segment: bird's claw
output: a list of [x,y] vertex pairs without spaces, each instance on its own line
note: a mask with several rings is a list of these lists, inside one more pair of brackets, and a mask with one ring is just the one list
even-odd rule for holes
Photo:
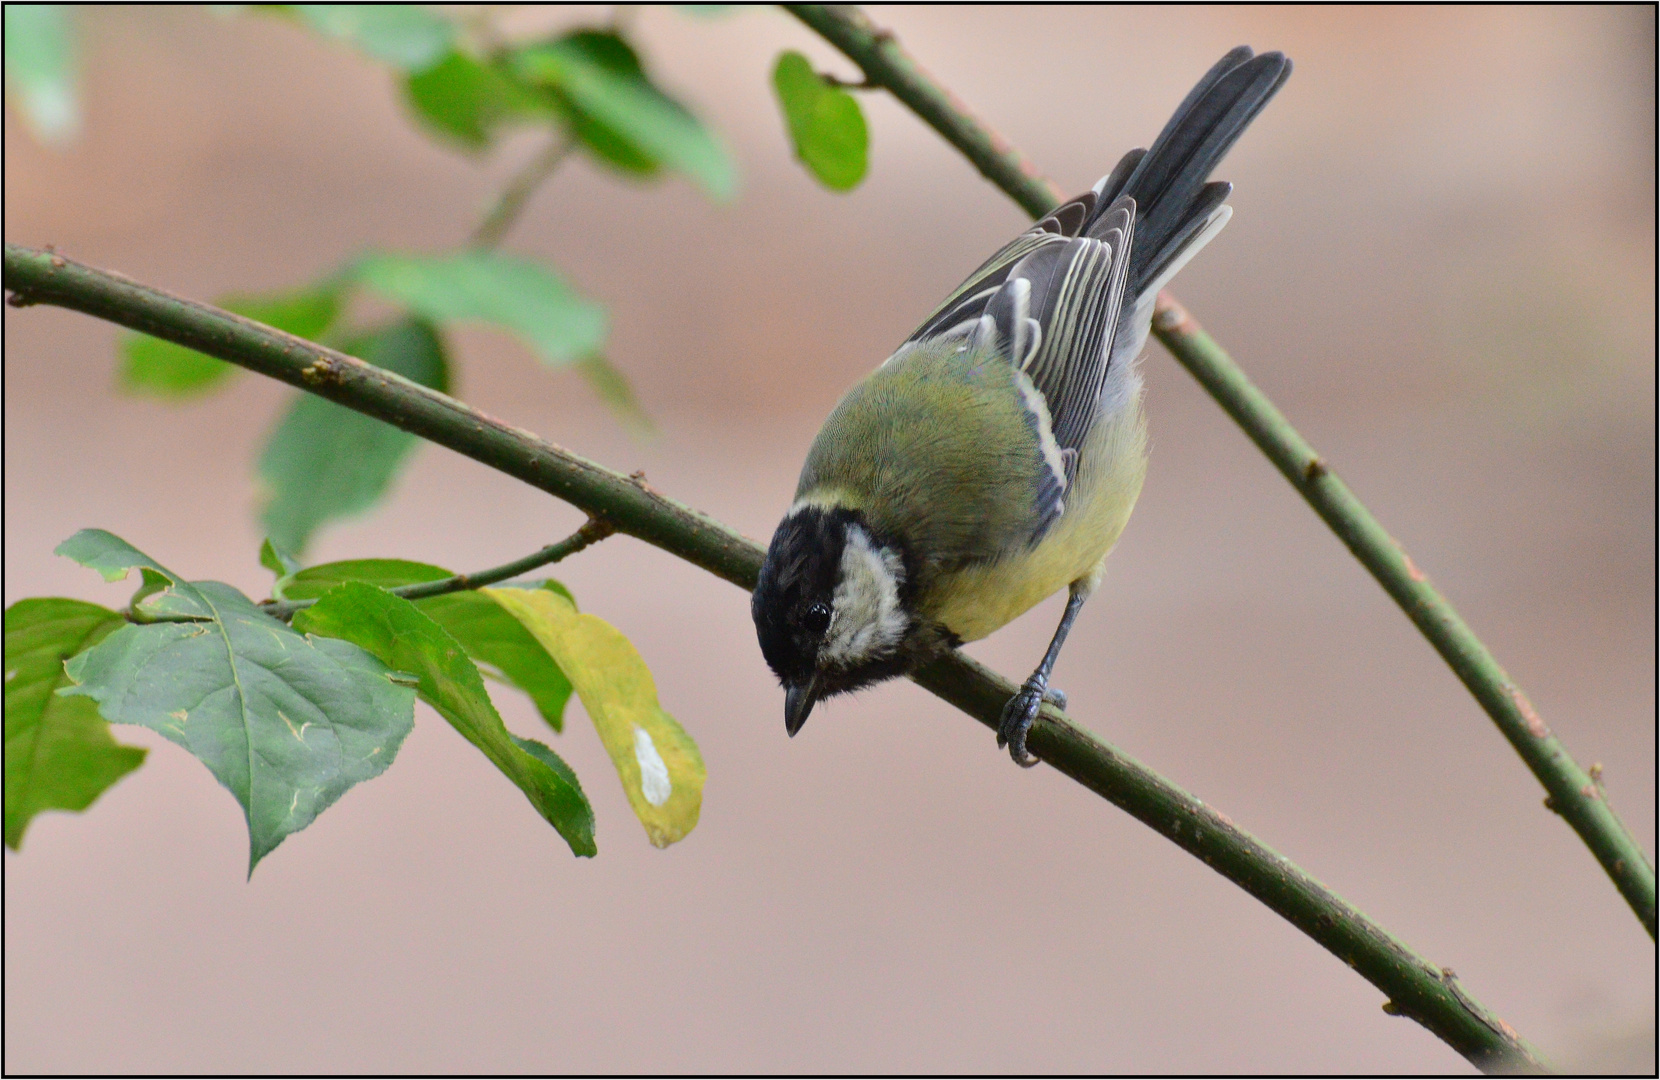
[[998,732],[998,747],[1007,745],[1012,759],[1023,768],[1030,768],[1039,763],[1039,759],[1029,755],[1026,746],[1026,736],[1037,716],[1042,703],[1047,696],[1043,684],[1029,680],[1014,697],[1009,700],[1003,711]]
[[1068,697],[1065,692],[1056,688],[1050,687],[1044,691],[1044,700],[1063,711],[1068,707]]

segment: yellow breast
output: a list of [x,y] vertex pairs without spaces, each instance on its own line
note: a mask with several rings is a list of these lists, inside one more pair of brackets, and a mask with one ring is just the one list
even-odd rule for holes
[[1079,581],[1090,591],[1099,583],[1105,559],[1126,525],[1146,475],[1146,427],[1138,400],[1118,417],[1100,421],[1081,453],[1078,471],[1066,498],[1066,511],[1039,543],[998,560],[944,576],[918,601],[919,615],[944,625],[965,642],[985,637],[1061,589]]

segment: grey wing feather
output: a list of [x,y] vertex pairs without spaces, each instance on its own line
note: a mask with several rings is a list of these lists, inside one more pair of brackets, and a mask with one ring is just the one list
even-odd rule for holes
[[1046,406],[1054,442],[1052,468],[1061,494],[1070,484],[1079,453],[1096,421],[1122,312],[1134,235],[1135,201],[1121,195],[1104,213],[1091,218],[1090,194],[1061,209],[1078,208],[1066,217],[1055,215],[1058,225],[1087,228],[1087,236],[1070,236],[1048,231],[1049,218],[1000,253],[911,338],[963,335],[970,346],[995,345],[1028,376]]
[[1043,339],[1043,328],[1032,316],[1032,282],[1016,269],[1011,269],[1011,275],[986,304],[980,323],[989,323],[996,336],[986,344],[994,345],[1007,342],[1006,354],[1011,363],[1023,370],[1030,364]]
[[1096,208],[1095,192],[1086,193],[1058,207],[989,258],[940,304],[906,340],[911,342],[934,336],[978,317],[983,313],[986,304],[1007,279],[1010,269],[1023,258],[1040,248],[1076,237],[1090,220]]
[[[1090,235],[1046,247],[1026,257],[1010,271],[1008,290],[1017,278],[1031,282],[1030,317],[1040,332],[1040,340],[1021,365],[1048,405],[1055,441],[1073,464],[1097,418],[1123,304],[1133,241],[1135,202],[1123,196],[1088,227]],[[987,310],[998,310],[995,299]]]
[[[1288,78],[1292,63],[1277,51],[1258,55],[1243,46],[1230,51],[1192,88],[1149,150],[1132,150],[1092,190],[1061,206],[991,257],[938,306],[906,342],[961,334],[970,348],[995,346],[1029,377],[1049,413],[1052,441],[1040,437],[1051,474],[1039,479],[1040,534],[1061,513],[1083,444],[1103,411],[1137,388],[1132,366],[1148,335],[1157,291],[1228,222],[1230,184],[1208,181],[1210,172]],[[1041,409],[1034,410],[1031,419],[1041,437]],[[1127,377],[1109,381],[1109,372],[1119,370]]]
[[[1048,465],[1034,492],[1038,520],[1032,538],[1040,537],[1062,513],[1082,446],[1096,421],[1124,299],[1134,227],[1135,200],[1124,196],[1104,213],[1097,214],[1092,191],[1057,210],[991,258],[909,340],[961,335],[970,348],[994,347],[1029,378],[1043,405],[1031,401],[1029,420]],[[1048,414],[1048,433],[1044,432],[1043,412]]]

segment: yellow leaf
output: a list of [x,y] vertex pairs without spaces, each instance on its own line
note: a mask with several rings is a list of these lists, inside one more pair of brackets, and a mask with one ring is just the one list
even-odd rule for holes
[[623,634],[597,616],[579,613],[569,598],[547,589],[482,589],[526,627],[568,676],[617,770],[632,807],[654,845],[663,848],[685,837],[697,825],[706,771],[695,742],[659,704],[654,680],[641,656]]

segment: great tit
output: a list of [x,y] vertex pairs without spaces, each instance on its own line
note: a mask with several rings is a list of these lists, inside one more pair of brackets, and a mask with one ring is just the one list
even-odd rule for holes
[[1043,660],[1003,711],[998,740],[1022,766],[1035,764],[1024,743],[1043,699],[1062,700],[1047,684],[1059,650],[1133,509],[1147,466],[1138,358],[1147,340],[1157,293],[1228,222],[1230,183],[1207,181],[1214,167],[1289,76],[1292,62],[1276,51],[1258,56],[1243,46],[1230,51],[1192,89],[1149,150],[1132,150],[1090,191],[1064,204],[997,252],[952,293],[884,363],[846,394],[828,418],[809,451],[792,504],[772,538],[751,604],[764,658],[786,689],[786,730],[793,738],[818,700],[908,673],[960,645],[988,635],[1065,586],[1071,591],[1064,613]]

